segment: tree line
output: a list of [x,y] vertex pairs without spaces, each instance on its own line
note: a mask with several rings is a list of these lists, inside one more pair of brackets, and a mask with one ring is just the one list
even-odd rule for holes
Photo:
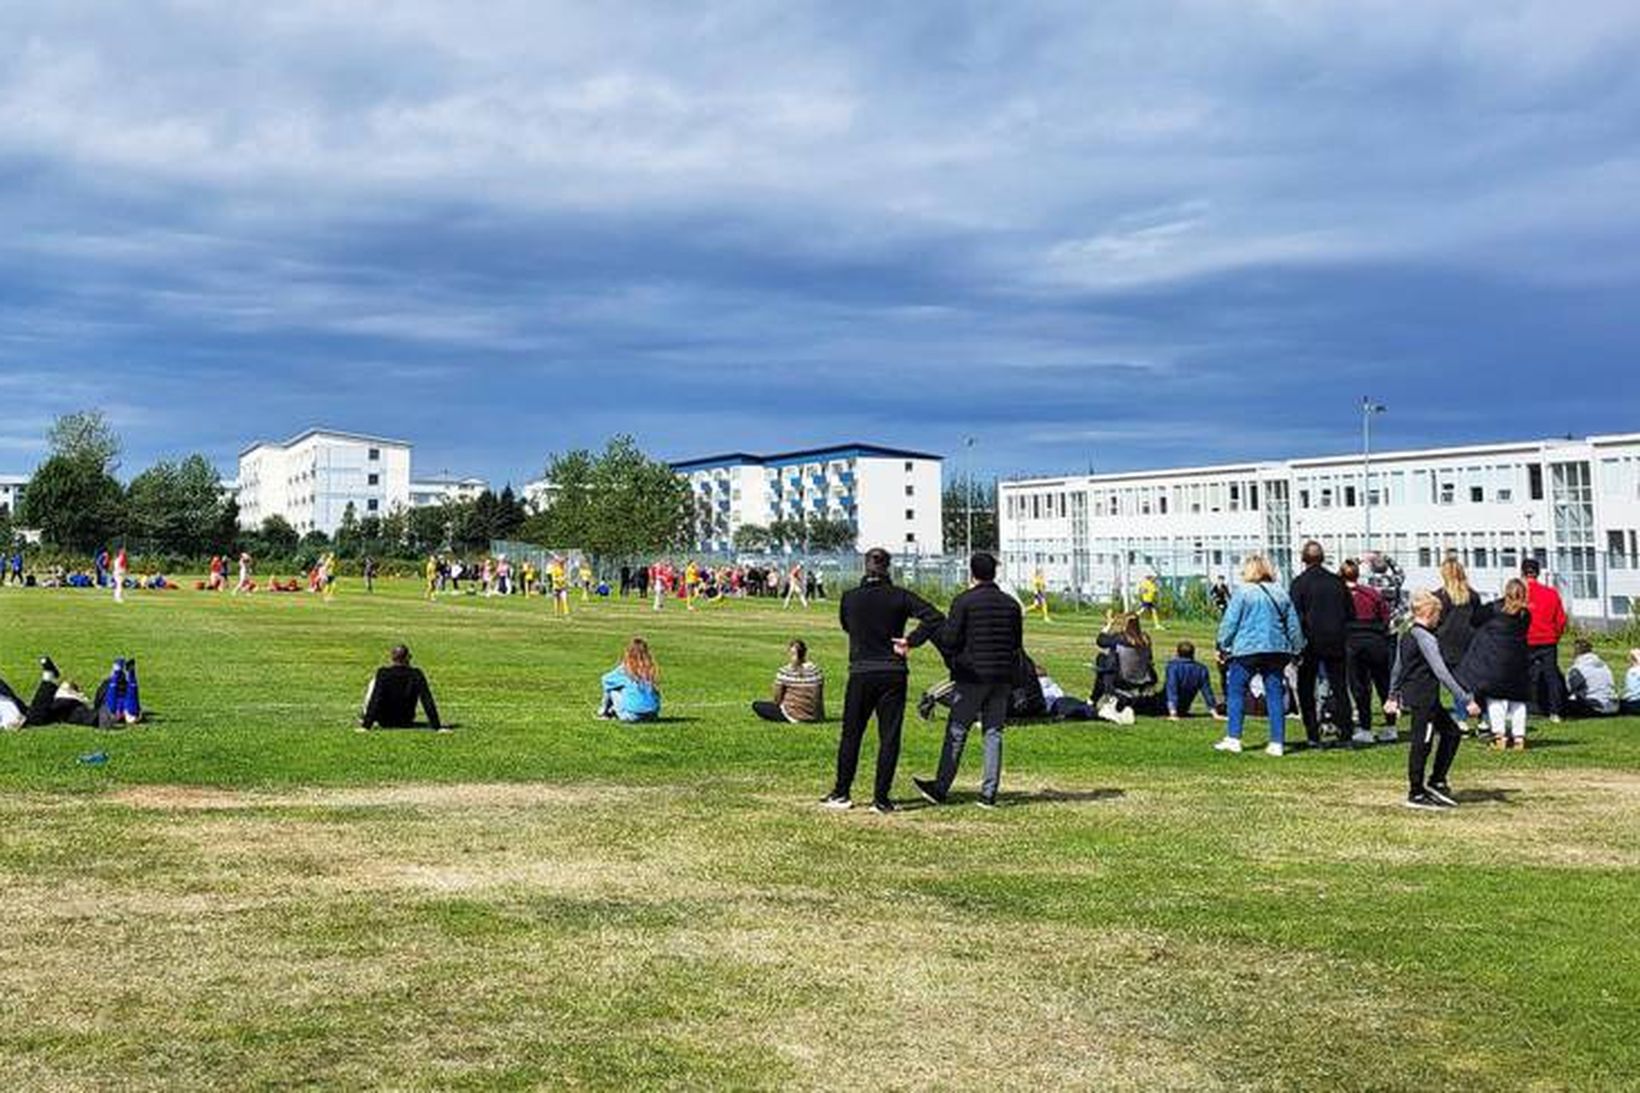
[[433,553],[482,554],[497,540],[519,540],[549,547],[570,547],[609,557],[636,556],[684,547],[692,525],[688,488],[667,466],[644,455],[630,437],[616,437],[599,453],[576,449],[551,458],[546,471],[557,487],[541,512],[531,515],[510,486],[465,500],[361,516],[350,503],[334,536],[315,530],[303,536],[282,516],[269,516],[255,529],[241,529],[239,506],[208,459],[200,454],[156,462],[123,485],[117,477],[123,442],[100,412],[87,411],[61,416],[48,432],[48,456],[32,476],[17,514],[0,513],[0,546],[9,546],[22,528],[38,531],[48,548],[85,558],[104,548],[122,545],[132,553],[188,560],[245,550],[265,559],[296,559],[334,550],[341,558],[418,559]]

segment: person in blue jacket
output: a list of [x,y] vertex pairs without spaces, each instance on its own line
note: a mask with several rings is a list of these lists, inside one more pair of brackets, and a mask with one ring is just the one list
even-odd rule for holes
[[1265,753],[1279,757],[1284,753],[1285,714],[1284,675],[1287,664],[1305,648],[1301,621],[1285,589],[1276,583],[1272,566],[1264,556],[1255,554],[1243,561],[1242,584],[1233,595],[1217,631],[1216,645],[1229,656],[1226,684],[1227,735],[1213,746],[1217,750],[1238,754],[1242,749],[1243,721],[1249,681],[1256,676],[1262,678],[1270,723],[1270,739]]
[[661,708],[661,696],[658,687],[658,668],[647,643],[642,637],[633,637],[619,664],[602,678],[603,697],[599,712],[601,718],[631,723],[658,720]]

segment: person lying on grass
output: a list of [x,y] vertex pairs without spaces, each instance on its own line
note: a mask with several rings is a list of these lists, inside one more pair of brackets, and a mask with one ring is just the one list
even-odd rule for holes
[[804,641],[796,638],[788,647],[788,662],[779,669],[775,678],[772,700],[752,702],[753,712],[762,720],[779,723],[816,723],[824,720],[824,679],[821,669],[807,660],[808,649]]
[[425,710],[428,727],[439,732],[450,731],[442,724],[429,684],[423,672],[411,665],[411,653],[405,645],[397,644],[389,652],[390,664],[377,669],[366,691],[364,708],[357,731],[367,731],[379,725],[384,728],[416,728],[416,713],[418,704]]
[[628,723],[656,721],[660,716],[661,696],[658,687],[659,671],[646,640],[635,636],[629,644],[620,662],[602,678],[603,695],[598,714],[600,718]]
[[0,728],[13,729],[63,724],[108,728],[138,723],[142,718],[135,658],[116,658],[110,674],[89,698],[73,681],[63,681],[51,657],[40,657],[41,680],[31,701],[25,709],[12,689],[0,680]]

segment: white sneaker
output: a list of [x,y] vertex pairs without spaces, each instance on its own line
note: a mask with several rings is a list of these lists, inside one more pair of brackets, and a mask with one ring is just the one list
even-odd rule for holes
[[1242,742],[1236,738],[1226,736],[1213,745],[1214,750],[1230,753],[1238,754],[1242,752]]
[[1114,698],[1106,697],[1100,701],[1096,708],[1097,715],[1100,719],[1115,723],[1122,723],[1119,709]]
[[1136,720],[1135,709],[1131,706],[1122,706],[1118,705],[1115,712],[1115,720],[1119,723],[1126,726],[1130,726],[1134,724]]
[[1352,743],[1359,745],[1371,745],[1374,741],[1374,737],[1370,731],[1363,729],[1358,729],[1350,737]]
[[1266,745],[1265,754],[1272,757],[1282,757],[1284,754],[1284,748],[1283,744],[1271,742]]
[[1375,737],[1378,743],[1393,744],[1398,742],[1398,733],[1396,729],[1392,727],[1386,727],[1379,730]]

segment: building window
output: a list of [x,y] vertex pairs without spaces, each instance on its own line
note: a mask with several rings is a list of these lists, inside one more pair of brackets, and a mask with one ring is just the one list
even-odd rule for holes
[[1536,501],[1542,500],[1544,495],[1542,464],[1532,464],[1528,466],[1529,492],[1530,499]]
[[1470,487],[1470,501],[1473,503],[1480,503],[1484,502],[1484,487],[1476,486]]
[[915,544],[916,538],[914,533],[908,532],[905,537],[905,542],[908,544]]
[[905,488],[905,495],[912,498],[915,494],[915,489],[914,485],[908,485]]
[[1439,491],[1438,502],[1443,505],[1450,505],[1454,503],[1455,499],[1455,485],[1449,481],[1442,481],[1439,486]]
[[380,448],[368,448],[367,460],[372,461],[380,461]]
[[915,509],[905,509],[905,519],[909,521],[915,519]]
[[1357,507],[1358,501],[1357,488],[1351,484],[1344,487],[1344,505],[1348,508],[1353,508]]
[[368,475],[368,484],[372,486],[376,486],[380,484],[380,475],[376,473],[372,473]]
[[913,462],[908,460],[904,464],[904,469],[905,473],[912,473],[914,469],[914,465]]
[[379,500],[375,498],[372,498],[367,500],[367,510],[371,512],[375,512],[379,510]]

